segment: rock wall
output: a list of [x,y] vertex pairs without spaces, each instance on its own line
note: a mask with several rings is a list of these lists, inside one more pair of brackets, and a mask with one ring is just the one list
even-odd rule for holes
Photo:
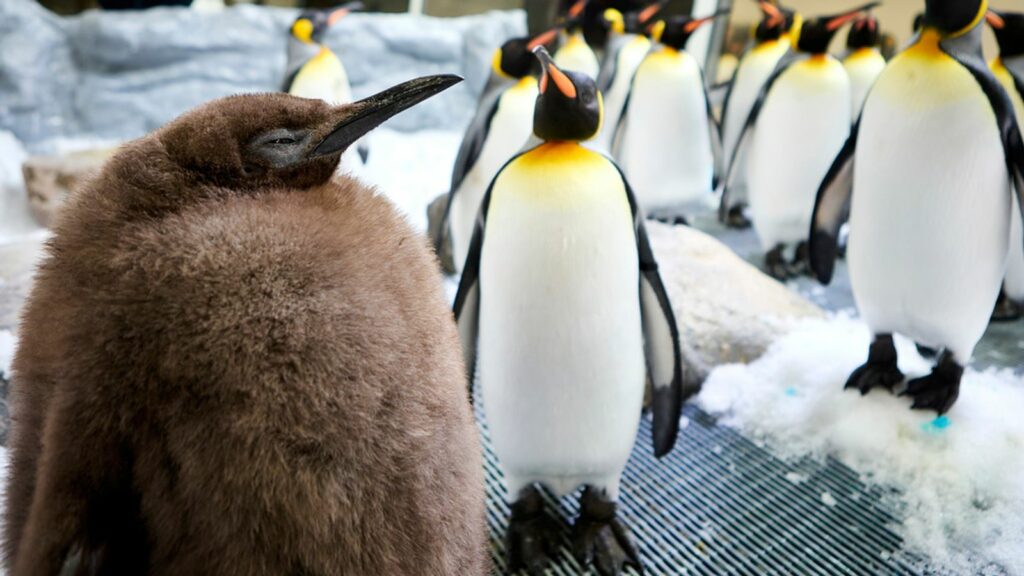
[[[12,132],[33,153],[50,153],[54,139],[88,138],[106,140],[137,138],[203,101],[235,93],[279,90],[284,78],[287,30],[296,15],[296,10],[239,5],[213,14],[178,8],[160,8],[139,12],[89,11],[74,17],[58,17],[31,0],[3,0],[0,4],[0,129]],[[492,52],[505,38],[526,33],[525,14],[519,10],[448,19],[400,14],[355,14],[341,21],[329,33],[325,41],[344,61],[357,98],[415,76],[442,72],[463,74],[467,81],[441,98],[433,99],[395,118],[388,126],[405,130],[432,128],[460,129],[468,122],[486,77]]]

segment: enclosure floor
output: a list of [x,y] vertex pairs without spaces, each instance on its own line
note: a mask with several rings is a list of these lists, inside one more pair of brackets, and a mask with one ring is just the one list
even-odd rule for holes
[[[636,444],[623,477],[620,516],[631,530],[641,552],[647,575],[700,575],[826,574],[830,575],[935,574],[934,570],[924,570],[921,560],[901,551],[901,539],[887,527],[897,521],[880,501],[881,492],[860,482],[856,473],[833,459],[823,463],[808,460],[792,465],[778,459],[732,430],[715,424],[711,417],[690,405],[685,410],[686,421],[674,451],[660,461],[653,457],[649,417],[643,417]],[[491,447],[479,397],[474,406],[484,442],[491,549],[496,574],[506,574],[505,539],[509,511],[500,466]],[[562,523],[561,550],[547,573],[551,575],[584,575],[569,549],[570,525],[578,510],[575,495],[559,500],[545,493],[547,512]]]

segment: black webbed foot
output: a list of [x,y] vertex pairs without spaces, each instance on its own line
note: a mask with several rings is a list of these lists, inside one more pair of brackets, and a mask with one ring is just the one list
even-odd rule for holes
[[952,354],[948,351],[944,351],[930,374],[926,376],[910,380],[900,396],[908,395],[914,398],[912,409],[935,410],[941,415],[948,411],[955,402],[959,394],[960,382],[964,368],[954,360]]
[[809,244],[805,241],[799,243],[796,249],[793,260],[790,262],[789,271],[790,275],[794,277],[811,274]]
[[744,207],[741,205],[730,208],[725,218],[724,223],[728,228],[739,229],[747,229],[751,227],[751,221],[744,213]]
[[631,567],[642,573],[642,565],[639,554],[626,527],[616,517],[616,504],[608,499],[603,492],[588,486],[580,497],[580,514],[573,528],[572,537],[572,545],[573,555],[583,568],[592,566],[601,576],[617,576],[627,567]]
[[883,388],[891,391],[896,384],[902,381],[904,377],[897,364],[897,354],[891,333],[877,336],[869,349],[869,356],[867,362],[855,370],[850,376],[845,386],[846,389],[854,388],[860,391],[863,396],[873,388]]
[[1021,307],[1007,296],[1005,292],[1000,291],[999,297],[996,304],[991,317],[991,321],[996,322],[1006,322],[1015,321],[1021,318],[1022,314]]
[[771,277],[781,281],[785,281],[790,277],[791,273],[789,264],[786,260],[783,253],[785,248],[780,244],[765,254],[765,272]]
[[531,486],[521,492],[518,500],[511,505],[511,516],[506,538],[508,571],[513,574],[523,569],[532,576],[543,575],[551,558],[555,553],[559,538],[559,526],[544,512],[543,499],[538,488]]

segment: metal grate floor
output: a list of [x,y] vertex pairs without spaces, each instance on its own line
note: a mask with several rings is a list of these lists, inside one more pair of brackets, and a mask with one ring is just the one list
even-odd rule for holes
[[[686,407],[687,426],[682,429],[675,450],[660,462],[653,457],[650,441],[650,419],[643,418],[637,442],[624,474],[620,510],[641,551],[647,574],[663,575],[780,574],[827,575],[936,574],[934,570],[924,568],[921,560],[901,551],[901,539],[887,527],[898,521],[881,502],[882,491],[864,486],[853,471],[831,458],[825,464],[809,460],[793,465],[779,460],[733,430],[716,425],[712,418],[694,407]],[[490,445],[479,396],[475,406],[485,446],[485,464],[488,494],[488,517],[492,538],[492,553],[497,573],[505,573],[504,535],[509,514],[501,471]],[[559,500],[547,495],[548,512],[564,521],[560,556],[547,573],[554,575],[575,575],[583,573],[569,552],[569,524],[577,511],[575,495]]]

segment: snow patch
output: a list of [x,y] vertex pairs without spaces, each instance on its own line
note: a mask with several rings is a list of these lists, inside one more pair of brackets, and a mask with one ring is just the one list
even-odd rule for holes
[[4,374],[9,379],[11,370],[11,365],[13,361],[16,340],[14,334],[8,330],[0,330],[0,374]]
[[[897,528],[909,550],[926,555],[932,562],[960,573],[975,573],[994,561],[1013,573],[1024,574],[1024,418],[1024,379],[1008,369],[966,370],[958,402],[945,417],[937,418],[934,412],[910,411],[910,401],[876,389],[866,396],[842,389],[849,374],[866,359],[870,336],[865,324],[842,315],[826,320],[806,320],[774,344],[762,358],[749,365],[727,365],[712,371],[698,402],[706,410],[721,417],[720,421],[764,441],[771,452],[794,462],[809,454],[821,459],[830,454],[858,472],[864,481],[896,489],[891,503],[902,518]],[[929,372],[930,366],[906,339],[896,338],[901,370],[910,378]],[[823,504],[829,505],[830,495],[822,495]]]

